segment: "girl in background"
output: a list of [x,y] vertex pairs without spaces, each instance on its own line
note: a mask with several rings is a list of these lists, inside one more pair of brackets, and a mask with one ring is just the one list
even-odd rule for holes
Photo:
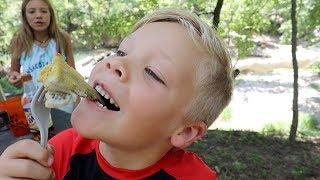
[[11,49],[11,67],[9,75],[9,80],[15,87],[22,87],[21,74],[30,74],[36,87],[39,87],[38,77],[41,69],[47,64],[51,63],[53,57],[57,52],[63,55],[70,66],[75,67],[73,55],[70,35],[58,28],[54,12],[52,6],[48,0],[23,0],[21,8],[22,26],[15,34],[11,41],[10,51]]
[[[9,79],[10,83],[17,87],[21,87],[23,78],[31,75],[34,88],[34,94],[41,84],[38,79],[41,69],[48,64],[50,64],[54,55],[58,53],[62,54],[65,58],[67,62],[71,67],[75,68],[72,47],[71,38],[69,34],[61,30],[57,25],[53,8],[49,1],[50,0],[23,0],[21,8],[22,25],[20,29],[16,32],[11,41],[10,49],[11,53],[11,67],[8,79]],[[61,110],[71,113],[74,107],[73,103],[61,108]],[[23,106],[31,102],[31,97],[27,98],[22,95],[22,102]],[[33,126],[34,122],[29,122],[30,128],[38,129]],[[49,122],[49,126],[52,126],[52,122],[50,117]]]

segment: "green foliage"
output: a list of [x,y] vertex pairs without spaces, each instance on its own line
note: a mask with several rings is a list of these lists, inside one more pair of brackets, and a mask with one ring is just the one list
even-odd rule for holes
[[229,121],[232,117],[232,111],[231,107],[227,106],[229,107],[226,107],[223,111],[220,116],[223,121]]
[[320,84],[318,83],[311,83],[310,86],[314,89],[320,92]]
[[[313,72],[318,73],[320,76],[320,62],[316,62],[317,63],[312,64],[310,68]],[[319,60],[320,61],[320,57]]]
[[270,21],[264,12],[268,11],[268,5],[272,4],[272,1],[260,0],[242,0],[236,1],[232,0],[228,0],[224,2],[223,10],[221,13],[221,18],[222,20],[219,26],[219,31],[222,36],[228,39],[228,42],[232,42],[238,49],[238,54],[241,59],[251,53],[254,47],[254,43],[252,40],[252,35],[260,32],[265,29],[270,25]]
[[3,89],[4,93],[7,93],[11,95],[16,95],[21,94],[23,93],[23,89],[21,88],[17,88],[10,84],[10,83],[6,77],[2,77],[0,80],[0,84]]
[[[318,17],[320,16],[320,2],[317,0],[305,0],[303,1],[297,1],[297,15],[298,35],[298,39],[304,40],[305,41],[309,41],[309,45],[311,43],[319,42],[320,41],[319,34],[317,38],[314,32],[320,30],[320,21]],[[278,6],[275,6],[275,10],[280,13],[278,14],[283,18],[281,28],[280,26],[279,31],[282,35],[281,38],[282,42],[286,43],[290,43],[291,39],[291,23],[290,14],[290,10],[291,6],[289,0],[283,0],[285,1],[280,1],[278,2]]]
[[265,163],[261,155],[260,154],[256,152],[252,152],[248,157],[252,162],[254,164],[257,166],[263,166]]
[[255,46],[255,44],[252,39],[245,35],[241,35],[243,36],[238,36],[234,37],[234,41],[235,45],[237,48],[239,53],[238,54],[239,58],[243,58],[249,55],[253,50]]
[[1,64],[0,65],[2,66],[9,63],[10,61],[10,55],[8,54],[4,54],[0,53],[0,60]]
[[[57,16],[58,24],[65,30],[72,34],[75,47],[85,48],[93,48],[111,46],[117,46],[122,38],[129,32],[133,25],[142,17],[154,10],[159,8],[170,7],[176,7],[185,8],[197,14],[206,22],[212,26],[212,13],[216,7],[217,0],[181,0],[177,1],[171,0],[107,0],[54,0],[52,2]],[[218,33],[226,39],[230,46],[235,46],[238,50],[239,57],[245,57],[252,51],[255,45],[252,39],[252,35],[261,33],[276,34],[282,34],[283,42],[289,42],[291,35],[290,4],[289,0],[280,1],[276,0],[225,0],[221,12]],[[299,38],[312,43],[319,41],[319,35],[316,37],[316,32],[320,31],[320,1],[314,0],[307,0],[298,2],[298,20]],[[20,0],[0,0],[0,53],[8,53],[8,48],[12,35],[20,27]]]
[[20,19],[16,17],[19,17],[19,12],[18,8],[20,7],[21,1],[15,0],[0,0],[0,54],[2,54],[8,51],[8,49],[10,42],[11,38],[17,29],[20,24]]
[[296,166],[298,167],[295,167],[291,169],[290,168],[289,174],[295,179],[301,180],[304,179],[309,172],[309,169],[305,167],[301,166]]
[[288,135],[288,129],[289,131],[288,125],[287,123],[279,121],[279,122],[272,123],[266,124],[262,130],[262,133],[266,135],[272,135],[283,136]]
[[[317,126],[317,119],[313,116],[309,114],[303,113],[299,113],[298,132],[300,137],[309,136],[319,136],[320,134],[320,130]],[[262,131],[263,134],[268,135],[287,136],[288,136],[290,129],[290,125],[288,121],[276,121],[276,122],[265,125],[265,126]]]
[[299,118],[298,131],[301,135],[308,136],[320,136],[320,129],[317,127],[318,123],[317,119],[313,116],[309,114],[304,113],[300,113]]
[[245,164],[238,161],[236,161],[232,164],[232,168],[238,173],[243,172],[247,167]]

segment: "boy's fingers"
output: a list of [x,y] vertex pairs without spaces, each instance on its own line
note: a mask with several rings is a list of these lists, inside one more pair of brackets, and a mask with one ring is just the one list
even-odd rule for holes
[[6,176],[11,177],[15,177],[31,179],[53,179],[51,178],[55,175],[54,174],[53,170],[38,163],[34,161],[27,159],[12,159],[6,163]]
[[50,154],[54,155],[55,151],[54,148],[55,147],[49,144],[47,146],[47,150],[48,150]]
[[9,159],[13,159],[24,158],[33,160],[38,162],[44,166],[51,166],[53,161],[53,156],[48,150],[44,148],[38,143],[32,140],[30,140],[26,139],[18,142],[8,147],[3,153],[1,157],[4,158]]

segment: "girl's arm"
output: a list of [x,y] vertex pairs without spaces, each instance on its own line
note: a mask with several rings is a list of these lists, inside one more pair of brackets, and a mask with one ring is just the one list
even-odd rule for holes
[[20,73],[20,66],[21,66],[18,58],[12,58],[11,61],[11,66],[10,71],[15,71],[19,73]]
[[20,66],[21,66],[18,58],[13,58],[11,59],[11,63],[10,72],[8,74],[8,79],[10,83],[17,87],[22,87],[22,84],[20,72]]
[[71,40],[71,36],[67,33],[65,33],[65,36],[67,45],[66,48],[67,46],[66,51],[66,57],[68,65],[74,68],[75,68],[75,64],[73,54],[73,49]]
[[[75,64],[73,54],[73,48],[72,44],[71,37],[68,33],[65,33],[66,43],[67,43],[66,54],[67,64],[72,67],[75,68]],[[77,97],[76,103],[77,105],[80,101],[80,97]]]

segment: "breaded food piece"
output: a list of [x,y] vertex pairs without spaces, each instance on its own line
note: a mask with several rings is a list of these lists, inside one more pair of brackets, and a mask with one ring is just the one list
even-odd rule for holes
[[46,96],[46,106],[52,108],[60,107],[65,105],[72,101],[76,101],[76,95],[92,100],[101,101],[101,95],[86,82],[81,74],[77,72],[74,68],[70,67],[63,59],[61,55],[57,53],[53,58],[53,63],[49,64],[42,69],[40,73],[39,80],[44,86],[47,91]]

